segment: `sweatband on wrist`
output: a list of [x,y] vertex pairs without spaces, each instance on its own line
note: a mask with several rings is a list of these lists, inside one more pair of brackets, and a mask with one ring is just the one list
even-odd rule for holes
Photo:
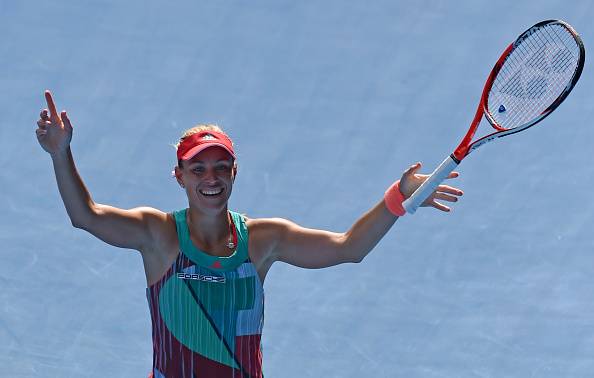
[[405,199],[399,188],[400,180],[398,180],[391,186],[386,190],[384,197],[384,201],[387,208],[393,215],[401,217],[406,214],[406,212],[402,204]]

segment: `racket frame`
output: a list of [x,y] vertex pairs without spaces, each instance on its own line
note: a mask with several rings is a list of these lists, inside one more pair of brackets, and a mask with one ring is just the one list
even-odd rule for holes
[[[552,113],[567,97],[576,84],[582,73],[585,61],[585,50],[583,42],[581,38],[571,25],[561,20],[546,20],[538,23],[528,29],[523,33],[511,44],[506,49],[494,66],[485,85],[479,106],[482,110],[481,116],[478,109],[471,127],[477,129],[482,114],[496,131],[480,138],[471,144],[470,141],[474,133],[473,131],[467,140],[466,136],[456,150],[460,149],[460,152],[465,152],[464,155],[456,154],[461,160],[471,152],[482,145],[495,139],[516,133],[524,130],[536,124]],[[509,54],[525,40],[541,27],[556,24],[563,26],[573,37],[580,51],[578,61],[575,72],[570,82],[566,86],[559,96],[537,117],[522,125],[509,129],[504,128],[497,123],[492,115],[488,110],[488,94],[492,87],[493,83]],[[463,146],[466,141],[467,149]]]
[[[545,20],[536,24],[525,31],[512,43],[505,49],[495,64],[488,77],[482,92],[481,98],[475,115],[467,133],[453,153],[444,160],[428,178],[408,199],[403,202],[403,206],[408,213],[414,213],[421,205],[449,175],[462,160],[471,152],[483,145],[496,139],[522,131],[541,121],[561,104],[569,94],[579,79],[583,70],[585,59],[585,50],[582,39],[571,26],[562,20]],[[509,129],[505,128],[498,124],[488,110],[488,97],[495,79],[511,52],[532,34],[541,28],[552,24],[558,24],[564,27],[573,37],[579,48],[580,52],[576,69],[572,78],[558,97],[538,116],[523,125]],[[496,131],[471,142],[483,117],[483,115]]]

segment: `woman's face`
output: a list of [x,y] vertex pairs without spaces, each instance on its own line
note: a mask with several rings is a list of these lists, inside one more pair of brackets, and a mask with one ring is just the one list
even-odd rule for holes
[[232,156],[224,149],[219,147],[213,146],[202,151],[191,159],[183,162],[182,167],[176,167],[176,176],[179,182],[185,189],[188,196],[189,202],[206,211],[220,211],[225,209],[231,193],[236,170]]

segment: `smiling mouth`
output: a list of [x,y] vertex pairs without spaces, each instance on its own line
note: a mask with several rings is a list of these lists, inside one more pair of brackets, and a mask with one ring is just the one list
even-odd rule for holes
[[201,194],[208,197],[212,197],[220,195],[223,191],[224,189],[222,188],[218,188],[220,189],[199,190],[200,194]]

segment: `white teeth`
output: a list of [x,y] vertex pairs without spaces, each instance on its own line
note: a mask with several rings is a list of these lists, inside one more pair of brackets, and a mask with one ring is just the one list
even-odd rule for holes
[[218,194],[222,193],[223,189],[221,188],[222,189],[212,190],[200,190],[200,193],[204,195],[210,196],[214,195],[218,195]]

